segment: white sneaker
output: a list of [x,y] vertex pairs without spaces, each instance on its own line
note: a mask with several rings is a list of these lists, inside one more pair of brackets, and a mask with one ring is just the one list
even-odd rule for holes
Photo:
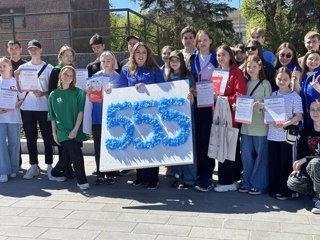
[[320,214],[320,200],[319,200],[315,203],[315,207],[310,211],[315,214]]
[[79,184],[78,182],[77,185],[81,190],[85,190],[90,188],[90,187],[89,183]]
[[238,183],[235,182],[235,183],[227,185],[221,185],[219,184],[213,189],[217,192],[224,192],[233,191],[237,191],[238,187],[239,187]]
[[47,167],[47,176],[49,180],[54,180],[56,179],[52,179],[54,178],[51,174],[51,172],[53,168],[51,164],[48,164]]
[[3,183],[8,182],[8,176],[4,174],[2,175],[0,175],[0,182]]
[[17,174],[15,173],[11,173],[10,175],[9,173],[9,178],[16,178],[17,176]]
[[29,179],[28,180],[33,178],[34,177],[39,175],[40,174],[37,164],[33,164],[27,171],[23,178],[25,179]]
[[62,182],[63,182],[67,180],[67,178],[63,176],[61,177],[55,177],[51,175],[49,178],[48,176],[49,180],[53,181]]

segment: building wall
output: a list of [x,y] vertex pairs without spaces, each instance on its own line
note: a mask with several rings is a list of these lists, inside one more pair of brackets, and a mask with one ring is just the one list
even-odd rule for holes
[[[27,54],[26,48],[27,42],[31,39],[37,39],[43,44],[43,53],[56,53],[63,44],[68,44],[74,47],[77,52],[86,52],[91,51],[88,42],[91,36],[101,28],[102,35],[109,36],[109,31],[107,26],[109,22],[109,14],[96,14],[93,12],[89,14],[83,14],[68,16],[68,14],[50,14],[57,12],[67,12],[75,10],[82,10],[101,9],[108,8],[109,4],[109,0],[11,0],[9,1],[2,1],[0,8],[0,55],[6,55],[6,42],[11,39],[16,39],[20,41],[24,49],[24,54]],[[8,14],[3,12],[13,13],[15,8],[24,8],[25,14],[36,13],[48,13],[43,15],[31,16],[27,15],[16,20],[15,27],[15,34],[13,34],[13,24],[11,19],[4,19],[4,24],[1,24],[1,14]],[[23,24],[17,23],[22,19]],[[92,28],[97,26],[97,30]]]

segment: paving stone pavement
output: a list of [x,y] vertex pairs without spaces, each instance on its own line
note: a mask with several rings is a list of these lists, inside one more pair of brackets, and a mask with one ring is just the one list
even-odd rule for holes
[[[245,193],[232,192],[224,193],[217,193],[213,191],[206,193],[197,192],[193,189],[179,190],[170,187],[173,178],[164,175],[165,168],[161,168],[160,183],[158,190],[148,190],[143,186],[135,187],[128,184],[127,180],[134,180],[134,174],[126,177],[117,177],[115,185],[94,186],[95,176],[91,175],[95,168],[94,158],[90,156],[85,156],[86,170],[91,189],[84,191],[78,190],[75,179],[64,182],[52,182],[47,179],[43,156],[39,159],[42,170],[40,176],[31,180],[22,180],[22,171],[16,179],[11,180],[7,183],[0,183],[0,240],[27,239],[58,239],[133,240],[191,240],[210,239],[271,240],[276,239],[287,240],[320,240],[320,215],[313,215],[310,211],[313,206],[311,198],[305,197],[293,200],[281,201],[272,198],[265,194],[258,196],[251,196]],[[23,154],[23,164],[24,172],[28,165],[28,156]]]

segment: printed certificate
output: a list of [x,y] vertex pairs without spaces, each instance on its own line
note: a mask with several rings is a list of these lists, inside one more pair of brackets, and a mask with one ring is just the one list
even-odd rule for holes
[[214,86],[212,81],[202,81],[196,83],[197,95],[197,107],[200,108],[205,107],[209,107],[214,105]]
[[219,95],[223,95],[225,91],[226,86],[229,78],[229,70],[222,69],[216,68],[213,71],[211,78],[214,84],[214,94]]
[[23,68],[20,72],[19,79],[20,87],[21,91],[26,92],[31,92],[36,90],[40,90],[38,75],[38,73],[37,69],[27,68]]
[[286,121],[285,106],[284,97],[282,96],[269,96],[271,97],[266,97],[264,100],[264,106],[266,111],[264,115],[264,122],[267,124],[282,123]]
[[86,83],[88,76],[88,70],[85,68],[79,68],[81,69],[76,69],[76,86],[82,89],[85,89],[86,87]]
[[254,98],[250,96],[237,96],[236,100],[236,104],[235,121],[238,122],[247,124],[251,124],[252,122],[253,110]]
[[16,105],[17,99],[17,91],[15,90],[4,89],[0,89],[0,109],[5,110],[14,110]]

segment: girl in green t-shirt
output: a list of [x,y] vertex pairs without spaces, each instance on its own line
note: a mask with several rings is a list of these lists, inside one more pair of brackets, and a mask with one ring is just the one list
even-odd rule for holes
[[58,88],[51,93],[49,97],[49,101],[48,120],[51,120],[53,138],[56,143],[61,146],[62,152],[62,158],[60,159],[51,173],[55,180],[60,181],[65,181],[66,179],[62,173],[68,158],[72,162],[76,174],[77,182],[77,186],[81,189],[87,189],[90,187],[87,181],[84,166],[84,161],[81,148],[82,146],[82,141],[86,140],[85,134],[82,131],[82,125],[85,97],[84,91],[76,87],[75,88],[76,80],[76,70],[71,66],[66,66],[61,69],[61,71],[59,75]]

